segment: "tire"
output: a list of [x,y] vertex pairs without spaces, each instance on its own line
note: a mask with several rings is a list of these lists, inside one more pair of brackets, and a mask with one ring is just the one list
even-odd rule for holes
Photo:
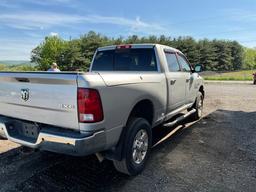
[[198,92],[196,100],[194,105],[193,105],[192,109],[196,109],[196,112],[191,115],[192,122],[193,121],[199,120],[202,116],[203,110],[203,100],[204,98],[201,92]]
[[152,133],[151,126],[148,122],[148,121],[142,118],[131,118],[126,126],[127,132],[123,146],[123,157],[121,161],[115,160],[113,160],[114,165],[117,171],[121,172],[125,174],[133,176],[137,175],[142,172],[144,168],[149,155],[152,143]]

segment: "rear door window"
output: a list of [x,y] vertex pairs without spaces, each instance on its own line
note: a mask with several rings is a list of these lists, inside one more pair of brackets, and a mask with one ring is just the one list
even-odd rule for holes
[[178,54],[177,57],[178,55],[178,60],[180,64],[183,71],[186,72],[191,72],[191,68],[189,64],[186,59],[182,56]]
[[181,71],[179,64],[177,60],[176,53],[172,52],[165,52],[165,54],[168,66],[170,72],[176,72]]
[[110,50],[98,51],[95,57],[92,67],[92,71],[157,71],[157,64],[155,54],[155,52],[153,48],[140,48],[136,49],[122,49]]

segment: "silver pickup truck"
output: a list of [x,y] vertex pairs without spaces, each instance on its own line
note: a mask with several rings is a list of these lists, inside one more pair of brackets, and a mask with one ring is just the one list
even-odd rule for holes
[[[201,118],[204,95],[204,87],[202,78],[196,73],[201,71],[201,65],[192,68],[185,56],[178,50],[167,46],[156,44],[134,44],[130,45],[107,46],[97,49],[88,73],[44,72],[0,72],[0,135],[9,140],[25,146],[54,152],[80,156],[92,154],[96,154],[99,159],[103,157],[112,160],[117,170],[130,175],[136,175],[143,170],[152,145],[152,129],[158,125],[167,126],[172,126],[182,118],[189,116],[195,120]],[[184,115],[176,119],[177,114],[186,111]]]

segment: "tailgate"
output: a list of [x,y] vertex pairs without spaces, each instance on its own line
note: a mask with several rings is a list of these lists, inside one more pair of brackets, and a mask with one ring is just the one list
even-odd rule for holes
[[79,129],[77,113],[77,73],[52,73],[42,72],[20,73],[4,73],[0,73],[0,114],[3,115],[20,119],[52,125],[62,127],[74,129]]

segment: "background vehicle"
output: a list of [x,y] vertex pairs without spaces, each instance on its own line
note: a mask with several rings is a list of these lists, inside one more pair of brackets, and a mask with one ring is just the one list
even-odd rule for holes
[[[27,72],[23,73],[5,72],[0,73],[0,135],[10,140],[29,147],[73,155],[87,155],[96,153],[98,157],[105,157],[112,160],[117,170],[130,175],[136,175],[142,171],[149,154],[152,142],[152,128],[158,125],[170,126],[191,114],[194,120],[201,118],[204,95],[203,79],[195,72],[201,70],[200,64],[196,66],[194,70],[190,65],[186,58],[180,51],[167,46],[156,44],[136,44],[131,45],[110,46],[99,48],[96,52],[89,73],[69,73]],[[171,122],[165,123],[183,110],[188,110],[187,114]]]

